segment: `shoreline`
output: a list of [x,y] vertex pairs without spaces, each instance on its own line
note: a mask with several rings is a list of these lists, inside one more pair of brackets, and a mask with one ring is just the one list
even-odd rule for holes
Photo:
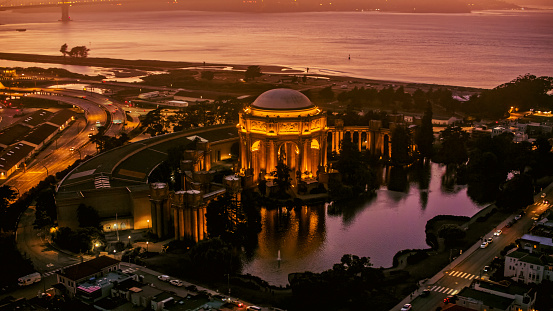
[[[58,56],[37,54],[15,53],[0,53],[0,60],[17,61],[22,62],[56,64],[91,67],[98,67],[110,69],[116,78],[120,78],[134,76],[140,76],[140,70],[145,76],[148,71],[164,71],[180,69],[187,70],[203,70],[243,72],[251,65],[235,64],[224,64],[201,62],[171,61],[155,60],[131,60],[111,58],[96,58],[92,57],[82,58],[73,58]],[[296,69],[291,67],[276,65],[259,65],[262,74],[287,76],[300,75],[325,79],[333,79],[342,83],[364,83],[371,86],[377,87],[390,86],[402,86],[406,88],[438,88],[442,87],[449,88],[454,92],[470,93],[479,92],[486,88],[469,87],[457,85],[452,85],[391,80],[327,74],[311,73],[302,69]],[[117,69],[129,69],[130,71],[122,71]]]

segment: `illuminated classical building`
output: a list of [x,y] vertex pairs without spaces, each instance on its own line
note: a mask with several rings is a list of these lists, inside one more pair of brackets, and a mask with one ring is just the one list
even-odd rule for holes
[[323,171],[326,164],[327,119],[325,114],[304,95],[296,90],[286,89],[273,89],[262,94],[240,114],[238,129],[240,140],[240,156],[241,172],[245,174],[248,182],[255,182],[260,179],[268,177],[275,171],[280,159],[291,169],[291,176],[295,181],[296,172],[301,172],[302,177],[311,177]]

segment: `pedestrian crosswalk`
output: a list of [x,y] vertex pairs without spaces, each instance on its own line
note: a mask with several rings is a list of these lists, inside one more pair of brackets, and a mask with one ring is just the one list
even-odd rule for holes
[[462,278],[471,280],[478,276],[472,274],[466,273],[459,271],[451,271],[449,274],[449,276]]
[[441,286],[434,286],[429,289],[432,291],[443,293],[449,295],[454,295],[458,293],[458,290],[453,289]]

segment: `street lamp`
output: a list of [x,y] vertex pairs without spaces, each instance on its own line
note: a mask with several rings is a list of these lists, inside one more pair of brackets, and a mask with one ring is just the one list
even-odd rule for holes
[[118,224],[114,224],[115,230],[116,228],[117,241],[121,240],[119,239],[119,235],[117,225]]
[[148,233],[150,230],[150,225],[149,227],[150,220],[149,219],[147,220],[148,226]]
[[50,176],[49,175],[49,172],[47,167],[43,164],[41,164],[46,170],[47,176],[46,177]]
[[130,247],[131,245],[131,237],[129,234],[128,239],[128,243]]
[[147,248],[147,252],[149,252],[149,247],[148,249],[149,241],[146,242]]

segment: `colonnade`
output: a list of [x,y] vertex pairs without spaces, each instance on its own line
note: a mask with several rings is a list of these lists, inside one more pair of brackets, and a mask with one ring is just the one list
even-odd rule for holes
[[183,240],[187,238],[197,242],[207,237],[207,230],[205,214],[207,213],[206,205],[201,204],[201,195],[199,190],[188,190],[186,191],[176,191],[172,197],[172,203],[174,226],[174,232],[175,240]]

